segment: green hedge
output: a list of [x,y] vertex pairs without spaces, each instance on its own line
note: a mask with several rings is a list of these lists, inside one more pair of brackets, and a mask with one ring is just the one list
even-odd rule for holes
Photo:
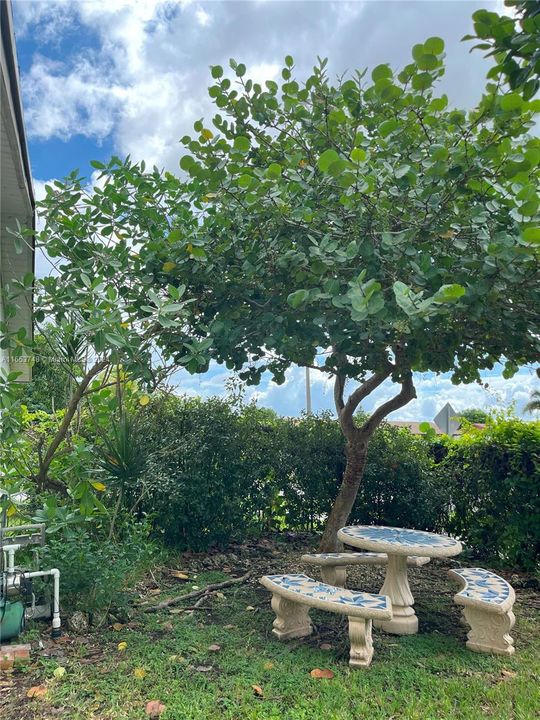
[[[270,529],[320,530],[338,490],[345,463],[342,435],[336,421],[328,413],[298,418],[281,418],[270,410],[249,405],[238,411],[223,399],[200,400],[171,396],[155,399],[138,413],[136,425],[144,466],[131,500],[143,494],[138,510],[151,517],[155,528],[162,532],[168,543],[199,550]],[[460,537],[472,553],[531,569],[539,559],[540,513],[538,486],[540,424],[512,420],[491,421],[485,431],[472,430],[459,439],[429,440],[383,423],[371,442],[363,484],[349,521],[356,523],[384,524],[447,532]]]
[[489,422],[485,431],[471,431],[460,438],[446,444],[447,455],[435,466],[440,477],[447,485],[447,494],[450,504],[446,527],[448,532],[462,538],[465,544],[478,555],[498,558],[504,563],[532,570],[537,566],[540,555],[540,423],[508,419]]
[[[155,527],[162,532],[167,542],[197,550],[268,529],[320,529],[338,491],[345,464],[343,439],[338,425],[329,413],[297,418],[281,418],[269,410],[248,406],[237,412],[226,401],[216,398],[207,401],[169,396],[155,400],[140,412],[136,423],[140,454],[145,458],[145,465],[131,498],[143,496],[138,508],[152,517]],[[426,441],[385,425],[375,436],[369,455],[364,484],[353,513],[352,521],[394,524],[436,530],[446,502],[437,487]]]

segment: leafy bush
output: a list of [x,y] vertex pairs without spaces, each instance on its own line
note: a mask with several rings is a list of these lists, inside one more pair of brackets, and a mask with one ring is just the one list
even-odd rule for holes
[[[339,426],[330,413],[292,418],[281,418],[271,411],[250,405],[235,410],[224,400],[212,399],[207,401],[169,397],[156,400],[138,414],[139,453],[147,459],[135,492],[144,496],[140,508],[154,517],[154,525],[163,532],[166,541],[199,550],[256,531],[272,529],[317,529],[321,527],[338,491],[345,465],[343,442]],[[377,431],[368,460],[364,485],[351,519],[364,522],[383,522],[428,529],[437,527],[444,505],[425,440],[411,436],[408,432],[385,426]]]
[[61,605],[72,610],[79,609],[94,615],[112,608],[123,608],[126,603],[126,592],[143,573],[157,553],[156,545],[149,540],[149,526],[122,519],[121,530],[114,539],[110,539],[104,532],[99,532],[90,524],[74,526],[66,532],[62,530],[48,535],[47,545],[39,550],[43,567],[57,567],[61,574]]
[[447,524],[447,530],[463,539],[464,543],[478,554],[498,557],[501,561],[533,570],[540,555],[540,422],[529,423],[514,419],[489,421],[486,430],[482,432],[471,430],[460,438],[449,442],[447,455],[438,466],[439,475],[448,483],[448,495],[451,502],[451,511]]
[[370,444],[363,482],[350,519],[352,523],[389,525],[434,531],[442,529],[447,503],[447,492],[433,468],[429,445],[423,437],[412,435],[409,431],[383,424],[376,433]]
[[140,510],[152,514],[155,525],[163,534],[166,541],[195,549],[202,549],[213,543],[220,543],[245,533],[250,521],[245,512],[251,503],[252,485],[244,467],[245,446],[242,442],[238,417],[226,401],[218,399],[207,400],[162,397],[147,407],[138,417],[138,434],[141,451],[146,460],[145,467],[137,483],[136,492],[141,495]]

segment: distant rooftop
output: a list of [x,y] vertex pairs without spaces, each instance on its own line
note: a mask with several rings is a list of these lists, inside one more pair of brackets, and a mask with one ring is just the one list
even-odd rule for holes
[[[393,427],[403,428],[409,430],[413,434],[417,435],[422,434],[420,427],[421,421],[396,421],[390,420],[386,422]],[[436,424],[435,422],[429,422],[429,424],[436,434],[444,434],[441,430]]]

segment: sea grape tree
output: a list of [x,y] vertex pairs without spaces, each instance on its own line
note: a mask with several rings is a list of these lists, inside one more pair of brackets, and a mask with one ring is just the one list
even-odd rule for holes
[[[266,370],[280,383],[293,362],[334,376],[336,409],[346,442],[347,467],[321,543],[325,551],[337,547],[336,532],[346,521],[359,489],[370,436],[386,416],[415,398],[414,371],[451,372],[455,383],[478,381],[480,370],[503,360],[507,377],[538,354],[539,342],[536,311],[539,231],[537,186],[540,141],[528,134],[539,104],[489,83],[477,107],[468,112],[454,108],[434,89],[444,70],[444,43],[436,36],[412,49],[413,61],[397,74],[388,64],[331,82],[323,59],[304,82],[295,79],[293,58],[286,57],[281,82],[267,81],[264,86],[247,79],[245,66],[232,60],[230,78],[220,66],[213,66],[210,94],[218,109],[211,128],[201,120],[195,123],[196,136],[182,138],[187,150],[179,164],[188,176],[189,199],[199,221],[182,227],[167,246],[174,268],[166,282],[180,276],[196,302],[191,333],[206,345],[202,354],[241,372],[248,382],[257,383]],[[396,384],[396,392],[362,422],[355,422],[354,413],[364,400],[388,378]],[[198,371],[197,359],[185,362],[185,343],[171,333],[166,346],[193,371]]]

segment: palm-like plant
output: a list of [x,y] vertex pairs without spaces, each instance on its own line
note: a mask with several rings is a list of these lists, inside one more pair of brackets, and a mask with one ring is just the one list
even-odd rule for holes
[[531,398],[529,402],[525,405],[524,410],[525,412],[532,413],[540,410],[540,390],[534,390],[531,394]]

